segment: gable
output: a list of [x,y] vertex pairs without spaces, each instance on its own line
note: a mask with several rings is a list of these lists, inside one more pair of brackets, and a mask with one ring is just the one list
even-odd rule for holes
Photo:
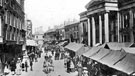
[[97,5],[103,2],[103,0],[92,0],[87,4],[86,4],[85,8],[88,9],[93,6]]
[[86,4],[85,8],[88,9],[93,8],[91,7],[97,6],[103,3],[117,3],[119,1],[117,0],[92,0],[87,4]]

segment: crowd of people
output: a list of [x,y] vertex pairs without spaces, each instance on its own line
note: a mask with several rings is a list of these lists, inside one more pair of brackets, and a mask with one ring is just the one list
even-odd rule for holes
[[28,72],[28,68],[30,71],[33,71],[33,64],[34,60],[36,62],[39,60],[37,59],[41,57],[41,52],[40,54],[33,52],[29,53],[27,53],[27,54],[22,57],[24,58],[16,57],[18,58],[13,58],[12,60],[5,63],[4,71],[4,75],[6,76],[7,74],[12,73],[12,75],[17,75],[17,76],[21,75],[22,72]]
[[61,49],[61,47],[57,45],[47,45],[49,46],[45,47],[45,53],[46,51],[46,50],[50,52],[53,57],[54,55],[54,60],[64,60],[64,67],[66,68],[66,72],[68,73],[77,71],[78,72],[78,76],[83,76],[81,75],[85,76],[88,76],[88,72],[86,67],[82,66],[85,65],[84,62],[81,57],[77,56],[74,56],[74,53],[70,52],[67,50],[65,50]]

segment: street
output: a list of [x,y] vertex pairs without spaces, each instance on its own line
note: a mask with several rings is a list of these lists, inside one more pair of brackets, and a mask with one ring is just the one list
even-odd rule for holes
[[[30,71],[30,68],[28,68],[28,72],[23,71],[21,75],[19,76],[48,76],[42,71],[43,69],[44,55],[46,54],[42,53],[42,55],[40,59],[38,59],[38,62],[34,62],[33,67],[33,71]],[[76,73],[68,73],[66,72],[66,68],[64,68],[64,60],[54,60],[54,59],[53,57],[54,63],[54,72],[52,72],[48,75],[51,76],[59,76],[57,75],[64,76],[76,76]],[[11,73],[8,75],[6,76],[12,76],[14,75],[11,75]],[[17,76],[18,75],[15,75],[13,76]]]

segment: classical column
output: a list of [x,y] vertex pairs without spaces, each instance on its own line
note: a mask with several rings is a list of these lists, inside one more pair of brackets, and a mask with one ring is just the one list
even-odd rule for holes
[[[131,30],[133,26],[133,12],[134,11],[130,10],[130,26]],[[134,38],[133,31],[131,31],[130,34],[130,42],[134,42]]]
[[105,42],[109,42],[109,15],[110,14],[106,13],[105,12],[104,17],[105,21],[104,19],[105,23],[104,21],[105,27]]
[[2,16],[0,16],[0,36],[2,36]]
[[102,21],[101,17],[103,16],[99,15],[99,30],[100,40],[99,38],[101,45],[102,43]]
[[92,36],[93,34],[92,38],[93,36],[92,42],[93,40],[93,47],[96,43],[96,33],[95,35],[96,31],[95,28],[96,30],[95,25],[95,20],[93,16],[92,18]]
[[118,42],[120,42],[120,31],[119,33],[120,27],[120,14],[121,13],[117,12],[117,20],[118,32]]
[[90,46],[91,41],[89,40],[91,40],[90,37],[91,39],[90,34],[90,19],[89,18],[87,19],[88,23],[88,45]]

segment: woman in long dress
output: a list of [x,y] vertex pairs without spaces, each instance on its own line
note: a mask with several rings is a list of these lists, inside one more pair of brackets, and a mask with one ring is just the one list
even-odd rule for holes
[[78,67],[78,76],[82,76],[82,65],[80,60],[77,65]]
[[16,73],[18,76],[21,75],[21,63],[20,58],[17,62],[16,67],[17,65],[16,72]]
[[5,64],[4,73],[5,76],[10,73],[10,71],[7,64]]
[[73,73],[74,67],[75,69],[73,61],[71,59],[70,66],[71,64],[70,68]]

